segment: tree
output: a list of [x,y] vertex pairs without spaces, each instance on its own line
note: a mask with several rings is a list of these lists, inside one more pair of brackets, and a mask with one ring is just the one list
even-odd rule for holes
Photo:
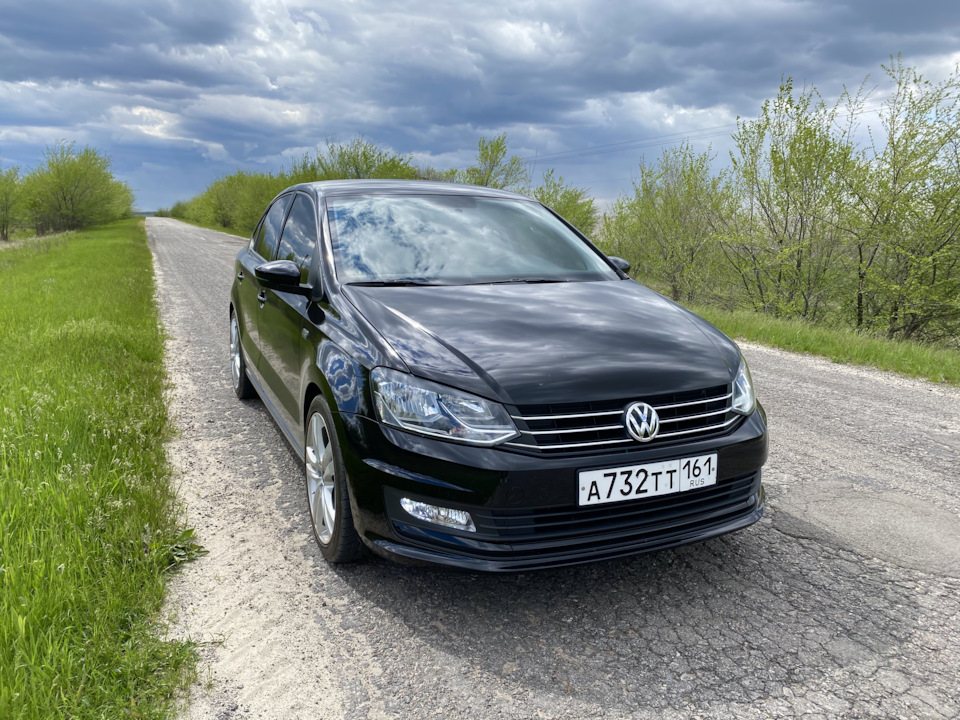
[[439,182],[457,182],[461,172],[454,168],[445,170],[441,170],[425,165],[420,165],[417,170],[417,175],[418,179],[423,180]]
[[795,94],[791,79],[785,81],[774,100],[765,102],[757,119],[738,122],[738,129],[733,137],[736,147],[731,158],[744,213],[737,226],[737,233],[729,236],[723,247],[755,309],[779,315],[819,320],[830,307],[831,293],[835,292],[843,234],[840,228],[848,205],[840,171],[849,165],[855,149],[850,137],[837,129],[837,107],[829,108],[814,88],[806,88]]
[[134,196],[126,183],[116,180],[110,170],[110,158],[89,147],[77,148],[75,143],[62,141],[45,150],[42,164],[26,177],[24,190],[27,197],[30,215],[38,234],[83,228],[112,221],[131,214]]
[[728,225],[732,197],[725,174],[711,175],[709,153],[697,154],[685,143],[680,146],[666,149],[654,165],[641,164],[632,197],[621,197],[615,202],[611,216],[605,219],[605,236],[613,252],[632,262],[635,274],[656,285],[663,285],[673,300],[692,300],[714,292],[717,273],[717,237]]
[[[872,141],[855,163],[848,165],[844,178],[855,212],[845,223],[856,281],[853,323],[857,329],[882,331],[890,338],[942,339],[956,337],[960,323],[960,162],[958,158],[960,69],[936,85],[925,79],[915,69],[904,66],[899,56],[884,68],[894,88],[881,110],[882,142]],[[851,117],[863,110],[860,95],[848,104]]]
[[14,166],[4,171],[0,168],[0,241],[8,241],[19,219],[21,192],[21,184],[18,167]]
[[387,150],[364,138],[359,138],[349,143],[339,143],[331,138],[312,155],[307,154],[295,162],[289,170],[282,169],[277,173],[250,172],[241,170],[217,179],[201,193],[188,201],[175,204],[171,211],[175,217],[181,217],[197,222],[217,225],[244,233],[252,232],[270,200],[285,188],[296,184],[321,180],[374,178],[417,179],[422,172],[412,164],[411,158]]
[[476,164],[459,173],[457,179],[464,183],[502,189],[522,191],[529,185],[529,176],[523,160],[518,156],[507,157],[507,149],[506,134],[504,133],[491,140],[484,137],[479,140]]
[[556,175],[554,170],[550,169],[544,173],[542,183],[533,192],[533,196],[542,203],[556,212],[587,236],[591,235],[596,227],[598,212],[594,204],[594,200],[588,196],[585,190],[567,184],[564,178]]
[[203,202],[204,220],[224,228],[230,228],[234,226],[236,208],[238,177],[241,173],[235,174],[219,178],[209,185],[203,194]]
[[294,182],[303,182],[319,180],[377,178],[382,179],[415,179],[419,177],[419,170],[413,165],[411,156],[404,156],[383,148],[371,141],[361,137],[349,143],[340,143],[331,138],[326,141],[326,146],[318,149],[314,157],[306,156],[300,161],[295,163],[288,177]]

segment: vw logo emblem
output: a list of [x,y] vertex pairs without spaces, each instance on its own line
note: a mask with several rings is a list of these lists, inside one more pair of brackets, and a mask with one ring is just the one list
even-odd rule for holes
[[638,402],[628,406],[625,412],[625,426],[631,437],[640,442],[648,442],[656,437],[659,430],[659,417],[655,409],[646,403]]

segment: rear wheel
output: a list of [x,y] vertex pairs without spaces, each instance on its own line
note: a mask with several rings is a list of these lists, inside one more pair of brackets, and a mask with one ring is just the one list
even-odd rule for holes
[[235,313],[231,312],[230,319],[230,355],[232,382],[235,393],[239,399],[248,399],[255,396],[256,392],[247,374],[240,338],[239,325]]
[[355,561],[363,555],[363,546],[354,526],[350,504],[343,461],[331,413],[321,395],[312,400],[307,416],[305,439],[305,469],[307,497],[314,534],[324,558],[331,563],[345,563]]

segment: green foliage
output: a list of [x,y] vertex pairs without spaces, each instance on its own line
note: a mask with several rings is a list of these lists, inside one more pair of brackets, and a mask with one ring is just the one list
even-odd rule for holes
[[417,168],[418,178],[422,180],[441,182],[458,182],[459,171],[455,168],[441,171],[431,167],[425,166],[420,166]]
[[0,253],[0,274],[4,279],[4,302],[0,304],[0,581],[0,717],[21,720],[167,717],[195,657],[190,643],[162,641],[157,622],[169,569],[197,554],[195,542],[175,521],[176,507],[163,445],[172,432],[164,401],[163,338],[154,299],[154,276],[141,221],[131,219],[92,231],[32,243]]
[[184,201],[177,201],[171,206],[170,213],[172,218],[187,219],[188,209],[188,203]]
[[[959,69],[939,84],[932,84],[896,57],[885,70],[895,89],[881,110],[883,133],[882,143],[872,142],[844,175],[853,211],[844,224],[851,255],[850,274],[855,276],[853,325],[859,329],[885,332],[889,337],[937,340],[960,337],[960,159]],[[851,115],[863,109],[859,96],[850,102]]]
[[290,184],[320,180],[351,179],[418,179],[419,173],[409,156],[403,156],[380,147],[371,141],[364,138],[358,138],[349,143],[339,143],[332,139],[326,140],[326,146],[318,149],[314,157],[306,156],[293,165],[289,174]]
[[828,107],[813,88],[805,88],[797,94],[788,78],[774,100],[765,102],[756,121],[740,121],[734,139],[737,148],[731,155],[735,177],[741,196],[741,214],[724,247],[753,307],[777,316],[822,319],[833,299],[843,240],[840,228],[848,206],[841,175],[855,151],[849,137],[835,132],[837,109]]
[[554,170],[550,169],[544,173],[541,185],[534,189],[533,196],[542,203],[556,212],[584,234],[589,236],[593,233],[597,225],[598,213],[593,199],[589,197],[586,190],[569,185],[562,176],[557,176]]
[[110,158],[89,147],[78,148],[75,143],[62,141],[45,150],[42,164],[25,177],[23,189],[29,221],[38,235],[86,228],[131,216],[134,196],[126,183],[116,180],[110,170]]
[[193,528],[186,528],[164,549],[168,558],[168,569],[174,568],[208,554],[208,551],[194,541],[195,531]]
[[621,197],[604,220],[600,244],[612,254],[628,258],[643,281],[677,299],[694,300],[732,309],[744,306],[777,318],[797,318],[838,327],[851,327],[865,334],[960,346],[960,68],[940,83],[931,83],[896,57],[885,69],[892,93],[880,103],[881,133],[872,133],[866,146],[856,140],[868,93],[845,93],[836,104],[829,107],[812,87],[796,90],[788,78],[755,120],[738,122],[730,175],[710,173],[708,157],[695,155],[685,146],[668,150],[654,167],[642,166],[631,197]]
[[171,216],[206,226],[226,229],[241,235],[251,234],[266,206],[275,195],[292,183],[287,176],[239,171],[215,181],[201,194],[186,202],[177,202],[171,209]]
[[19,167],[13,166],[4,171],[0,167],[0,241],[8,241],[14,229],[18,225],[21,201],[21,193]]
[[735,211],[732,192],[724,175],[711,176],[709,153],[697,154],[686,144],[666,149],[654,165],[641,165],[632,197],[619,197],[605,221],[604,243],[611,253],[630,261],[634,275],[662,288],[675,300],[708,299],[723,271],[718,238],[730,224],[730,217]]
[[490,141],[485,136],[479,140],[476,164],[457,174],[457,180],[464,183],[522,192],[529,186],[529,175],[522,159],[518,156],[507,157],[507,149],[506,134],[502,134]]
[[345,144],[329,140],[313,156],[307,155],[295,162],[289,170],[281,170],[278,174],[240,171],[217,179],[200,194],[189,201],[176,203],[171,210],[172,216],[206,226],[227,229],[240,235],[251,235],[265,208],[274,197],[284,189],[298,183],[322,180],[371,178],[416,179],[421,174],[409,158],[384,149],[365,139],[360,138]]

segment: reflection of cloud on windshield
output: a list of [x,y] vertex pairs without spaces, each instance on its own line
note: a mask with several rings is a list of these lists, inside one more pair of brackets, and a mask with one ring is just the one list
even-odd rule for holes
[[571,274],[594,273],[598,279],[612,275],[605,263],[553,216],[535,203],[473,198],[472,207],[462,202],[450,202],[446,196],[433,197],[377,197],[329,200],[330,220],[335,227],[334,251],[339,275],[347,282],[406,279],[431,280],[476,279],[506,279],[529,276],[565,278]]

